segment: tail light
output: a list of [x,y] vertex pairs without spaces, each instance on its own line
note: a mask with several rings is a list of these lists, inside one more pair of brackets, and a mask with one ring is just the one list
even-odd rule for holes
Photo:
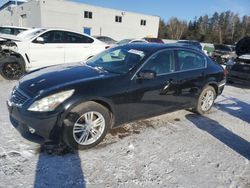
[[228,72],[227,68],[224,68],[224,76],[225,78],[228,74]]

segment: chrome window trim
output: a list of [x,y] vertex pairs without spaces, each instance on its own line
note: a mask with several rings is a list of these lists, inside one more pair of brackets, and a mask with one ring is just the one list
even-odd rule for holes
[[149,62],[149,61],[153,56],[157,55],[162,52],[166,51],[170,51],[171,49],[171,51],[182,50],[191,52],[203,56],[203,57],[205,61],[205,66],[202,68],[191,69],[185,70],[181,70],[168,73],[160,74],[157,75],[157,77],[160,76],[167,75],[175,73],[186,72],[190,71],[206,69],[207,67],[207,60],[206,56],[202,53],[200,52],[196,52],[198,51],[190,49],[176,48],[172,48],[170,49],[163,49],[158,51],[154,53],[139,67],[135,73],[131,78],[132,81],[135,77],[136,77],[138,72],[142,69],[145,64]]

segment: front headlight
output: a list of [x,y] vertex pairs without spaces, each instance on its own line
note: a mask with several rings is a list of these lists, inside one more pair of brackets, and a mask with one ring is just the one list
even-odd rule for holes
[[74,91],[75,90],[68,90],[70,91],[65,91],[51,95],[34,102],[28,109],[28,111],[41,112],[47,112],[55,110],[59,105],[73,95]]

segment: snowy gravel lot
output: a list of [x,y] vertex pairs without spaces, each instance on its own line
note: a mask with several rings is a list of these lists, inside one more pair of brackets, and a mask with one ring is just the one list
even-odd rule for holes
[[95,148],[87,151],[80,151],[74,154],[70,153],[62,156],[50,155],[40,152],[40,146],[25,140],[19,134],[11,125],[9,121],[7,108],[5,103],[15,82],[0,80],[0,187],[34,187],[38,188],[51,187],[122,187],[203,187],[228,187],[233,188],[239,187],[250,188],[250,89],[244,89],[234,86],[227,86],[222,96],[218,98],[211,114],[201,117],[184,110],[129,124],[112,132],[105,141]]

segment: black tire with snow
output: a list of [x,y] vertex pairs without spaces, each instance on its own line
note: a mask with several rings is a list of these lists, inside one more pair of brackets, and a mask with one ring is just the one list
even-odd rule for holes
[[21,60],[15,57],[7,57],[6,59],[2,60],[1,61],[0,69],[0,73],[3,78],[7,80],[17,80],[21,78],[25,73],[25,67],[21,61]]

